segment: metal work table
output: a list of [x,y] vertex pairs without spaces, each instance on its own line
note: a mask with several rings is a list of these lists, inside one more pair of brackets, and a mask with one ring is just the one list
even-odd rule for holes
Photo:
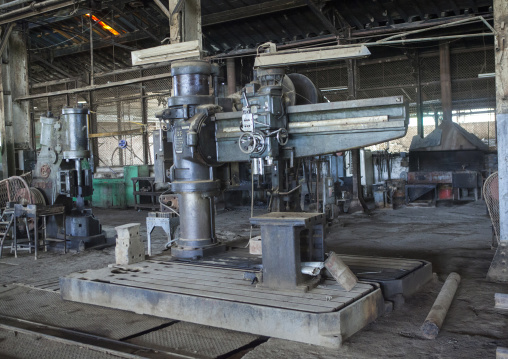
[[[159,207],[159,202],[158,197],[164,192],[160,191],[160,192],[155,191],[155,177],[132,177],[131,179],[133,183],[133,189],[134,200],[135,204],[134,205],[135,209],[144,209],[157,210]],[[140,185],[140,181],[145,181],[149,183],[150,190],[146,191],[136,190],[137,186]],[[141,197],[150,197],[150,203],[141,203]]]
[[[39,237],[38,219],[43,218],[43,238],[42,236],[44,250],[47,251],[47,242],[63,242],[64,246],[64,253],[67,249],[67,241],[65,221],[65,207],[56,205],[47,206],[35,205],[30,205],[24,206],[20,204],[16,204],[14,208],[15,224],[19,218],[23,218],[24,220],[28,235],[28,242],[29,250],[30,252],[33,245],[36,260],[38,256]],[[47,226],[47,217],[51,216],[62,216],[63,239],[55,238],[47,238],[46,228]],[[32,219],[34,227],[34,245],[31,244],[30,231],[27,219]],[[14,244],[15,257],[17,257],[17,250],[18,244],[16,230],[13,230],[14,234]]]

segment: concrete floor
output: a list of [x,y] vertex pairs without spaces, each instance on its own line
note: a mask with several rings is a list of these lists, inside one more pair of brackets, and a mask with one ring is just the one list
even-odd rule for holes
[[[148,328],[165,327],[163,336],[159,338],[167,348],[178,350],[191,356],[252,359],[259,358],[467,358],[495,357],[496,346],[508,346],[508,315],[494,310],[494,292],[508,293],[508,285],[486,282],[485,277],[494,252],[491,248],[491,227],[484,203],[478,202],[449,207],[427,208],[404,208],[397,210],[378,210],[370,215],[358,214],[340,216],[331,228],[328,240],[329,248],[340,253],[423,259],[432,262],[436,275],[433,281],[405,303],[377,320],[347,340],[341,349],[333,350],[276,339],[261,338],[227,331],[218,336],[216,329],[184,323],[165,322],[153,317],[140,317],[134,314],[109,310],[101,312],[101,317],[118,317],[118,325],[127,326],[129,322],[121,318],[125,315],[139,325],[144,325],[143,329],[119,328],[132,334],[117,338],[134,342],[143,339],[142,333]],[[6,306],[7,301],[1,291],[12,294],[9,300],[17,300],[13,293],[20,290],[13,283],[19,283],[42,287],[41,283],[54,282],[59,276],[80,270],[102,268],[114,262],[114,247],[101,250],[92,250],[81,253],[42,253],[38,261],[34,261],[32,255],[24,253],[17,259],[6,253],[0,261],[0,315],[3,309],[34,322],[52,321],[51,325],[60,326],[54,317],[28,313],[21,308],[14,313]],[[457,271],[463,279],[440,334],[436,340],[425,340],[418,331],[449,272]],[[217,213],[218,236],[229,240],[249,237],[249,222],[250,212],[247,208]],[[136,222],[142,223],[142,236],[146,233],[144,226],[146,212],[110,210],[96,210],[95,213],[110,234],[115,225]],[[31,357],[11,349],[23,344],[20,338],[5,330],[0,330],[0,357]],[[79,323],[66,325],[75,330],[102,333],[106,337],[113,337],[114,328],[102,330],[100,321],[82,328]],[[74,304],[65,314],[72,318],[75,310],[93,316],[98,312],[89,306]],[[154,253],[161,253],[165,240],[160,230],[154,233]],[[44,355],[46,346],[39,345],[36,358],[53,357],[54,350]],[[19,300],[20,306],[31,306],[30,301],[34,294],[26,292],[24,300]],[[52,299],[50,306],[62,306],[58,299]],[[157,329],[152,333],[159,334],[164,331]],[[237,347],[230,344],[238,340]],[[260,208],[255,213],[264,213]]]

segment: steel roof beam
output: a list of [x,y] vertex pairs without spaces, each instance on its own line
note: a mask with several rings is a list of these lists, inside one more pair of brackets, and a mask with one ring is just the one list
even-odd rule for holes
[[210,14],[202,16],[202,26],[208,26],[220,24],[232,21],[255,17],[259,16],[288,10],[296,8],[308,6],[307,0],[275,0],[273,1],[265,2],[258,4],[246,6],[230,10]]
[[[147,29],[142,26],[138,26],[137,28],[142,31],[146,33],[148,36],[157,41],[160,41],[160,38],[155,35]],[[110,8],[114,10],[115,12],[119,14],[126,19],[129,18],[129,15],[128,15],[117,7],[113,5],[110,5]]]
[[21,8],[22,9],[13,10],[4,14],[0,15],[0,25],[9,23],[25,19],[45,13],[56,10],[75,5],[79,3],[84,2],[84,0],[59,1],[55,0],[48,0],[41,2],[35,3],[32,5]]
[[[112,46],[116,46],[124,48],[128,50],[136,50],[133,48],[122,44],[131,42],[145,40],[149,38],[144,32],[138,30],[138,31],[131,33],[112,39],[94,40],[94,48],[95,50]],[[82,44],[65,47],[60,49],[56,49],[52,51],[52,57],[58,57],[76,54],[76,53],[85,52],[89,51],[90,46],[88,42]]]
[[331,34],[338,35],[339,35],[339,31],[336,28],[331,22],[323,13],[321,9],[316,4],[313,0],[308,0],[304,1],[306,2],[308,6],[314,14]]

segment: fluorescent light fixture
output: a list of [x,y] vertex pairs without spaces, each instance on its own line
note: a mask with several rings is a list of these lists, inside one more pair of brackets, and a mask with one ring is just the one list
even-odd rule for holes
[[189,58],[196,58],[200,56],[200,49],[198,40],[190,41],[155,47],[131,52],[132,62],[133,66],[149,64],[170,61]]
[[478,78],[491,78],[495,77],[495,73],[480,73],[482,74],[478,74]]
[[367,47],[363,45],[354,45],[350,46],[339,46],[315,48],[294,50],[280,51],[268,53],[263,53],[256,57],[254,67],[259,67],[257,68],[284,66],[309,63],[313,63],[345,59],[363,58],[368,56],[371,54]]
[[87,104],[87,101],[83,100],[81,100],[76,103],[80,104]]

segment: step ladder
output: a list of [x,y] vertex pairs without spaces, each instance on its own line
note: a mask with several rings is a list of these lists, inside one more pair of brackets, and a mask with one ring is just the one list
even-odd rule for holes
[[[0,259],[2,256],[2,254],[5,240],[10,231],[13,226],[15,216],[12,214],[9,221],[1,221],[0,224]],[[12,235],[11,238],[13,237]],[[11,247],[12,249],[12,244]]]

